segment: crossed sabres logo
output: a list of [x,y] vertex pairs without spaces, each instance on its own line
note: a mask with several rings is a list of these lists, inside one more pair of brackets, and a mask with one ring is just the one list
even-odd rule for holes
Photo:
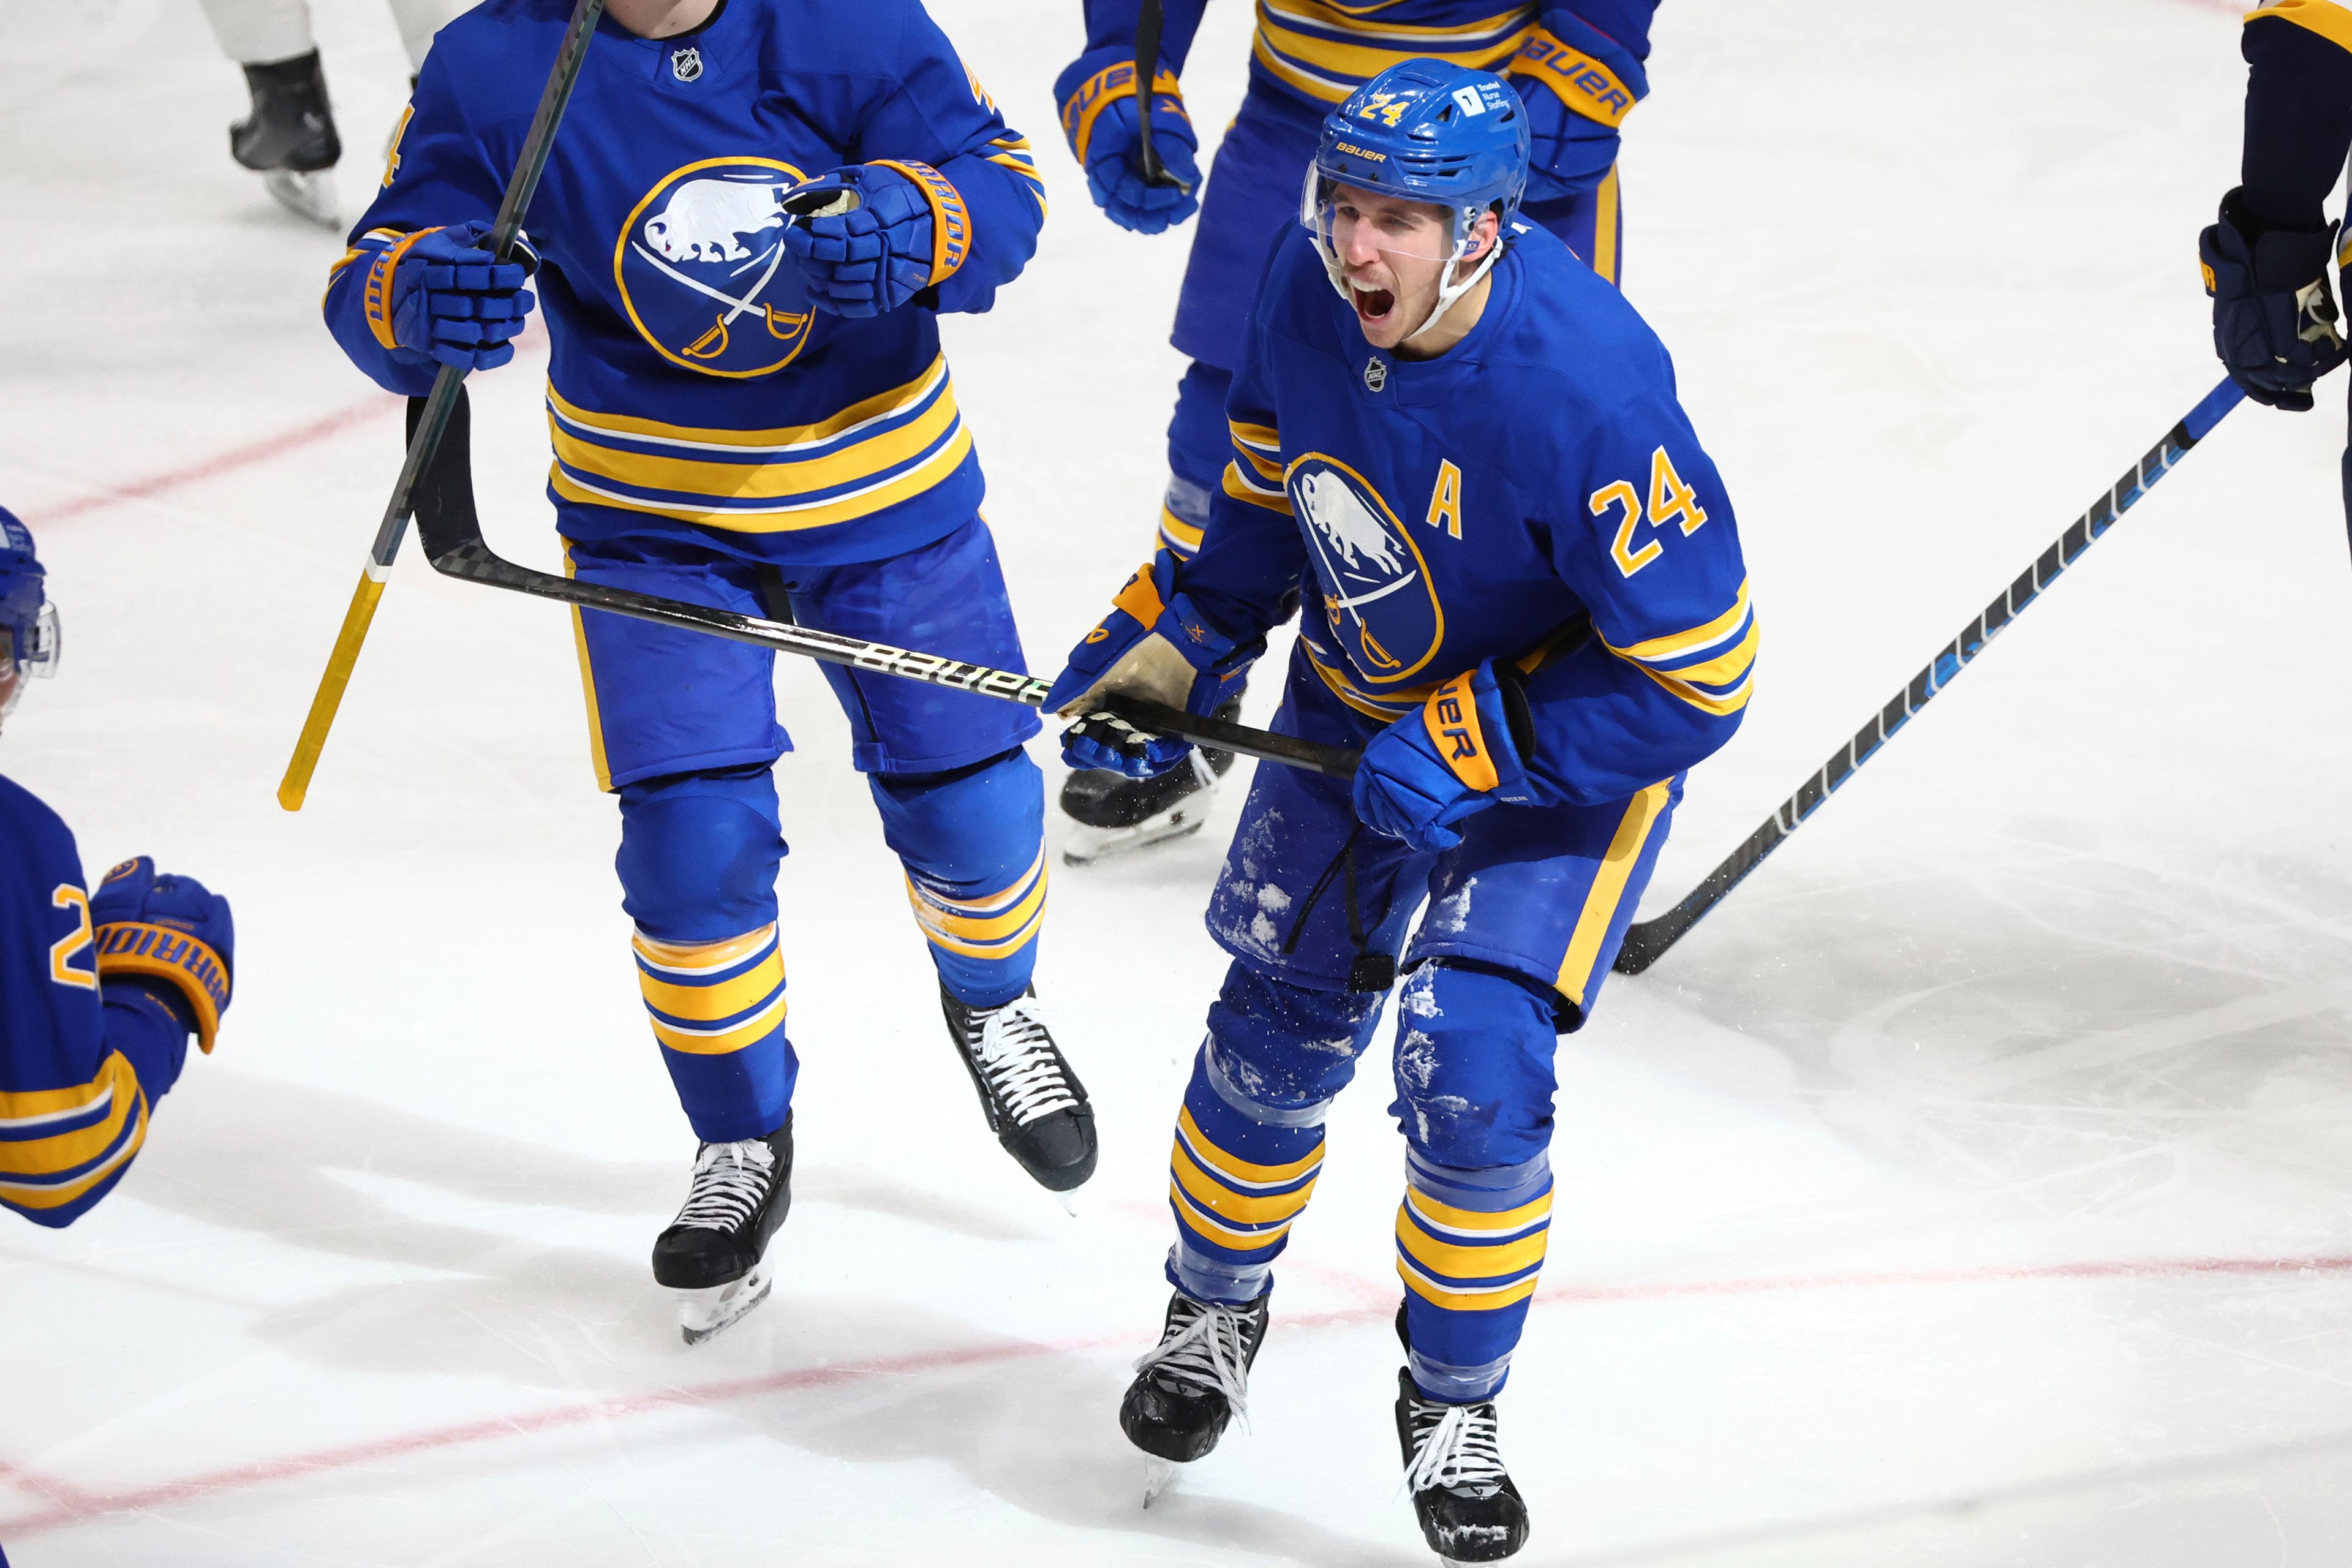
[[1422,671],[1435,656],[1444,637],[1444,615],[1424,560],[1409,533],[1375,488],[1347,465],[1318,453],[1294,462],[1286,482],[1295,510],[1309,526],[1305,530],[1323,593],[1325,616],[1332,633],[1349,648],[1360,675],[1373,682],[1402,681]]
[[614,247],[614,278],[625,309],[640,334],[666,358],[688,368],[721,377],[754,377],[782,368],[806,346],[814,317],[804,300],[769,298],[785,258],[782,237],[789,219],[783,198],[807,177],[793,165],[757,156],[707,159],[680,168],[659,181],[629,215]]

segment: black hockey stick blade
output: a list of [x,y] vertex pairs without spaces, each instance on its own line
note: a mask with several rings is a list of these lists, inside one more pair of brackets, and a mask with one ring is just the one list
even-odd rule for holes
[[1139,150],[1144,180],[1148,184],[1179,189],[1189,195],[1193,185],[1170,174],[1160,159],[1152,135],[1155,90],[1164,20],[1162,0],[1139,0],[1134,71],[1139,145]]
[[[483,540],[470,478],[470,404],[461,388],[448,413],[442,439],[415,493],[419,541],[435,570],[467,581],[865,670],[936,685],[1040,708],[1050,684],[1035,677],[634,591],[585,583],[521,566],[495,554]],[[1202,744],[1335,777],[1352,776],[1359,753],[1130,699],[1108,704],[1134,723]],[[412,425],[425,416],[420,399],[409,405]]]
[[1662,916],[1631,925],[1612,967],[1620,973],[1639,974],[1648,968],[1776,849],[1930,700],[1943,689],[2002,630],[2242,400],[2243,392],[2225,379],[2079,518],[1947,647],[1688,895]]

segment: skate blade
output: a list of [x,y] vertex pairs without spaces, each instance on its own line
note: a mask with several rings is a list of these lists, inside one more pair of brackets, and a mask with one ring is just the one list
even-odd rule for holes
[[698,1345],[737,1321],[768,1297],[773,1279],[764,1260],[737,1280],[707,1289],[678,1289],[679,1320],[684,1342],[690,1346]]
[[284,207],[306,220],[334,231],[343,227],[331,172],[323,171],[305,173],[281,169],[264,173],[265,190]]
[[1054,1192],[1050,1194],[1067,1215],[1073,1218],[1077,1216],[1078,1211],[1076,1200],[1075,1191]]
[[1205,792],[1201,795],[1190,797],[1170,808],[1127,827],[1104,828],[1075,823],[1063,852],[1064,864],[1075,867],[1089,865],[1199,831],[1206,823],[1208,802]]
[[1182,1467],[1176,1462],[1154,1456],[1145,1456],[1143,1507],[1148,1510],[1151,1504],[1174,1480]]

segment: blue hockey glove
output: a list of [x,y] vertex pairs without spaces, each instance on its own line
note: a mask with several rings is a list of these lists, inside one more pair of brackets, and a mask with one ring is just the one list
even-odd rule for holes
[[2215,347],[2233,380],[2256,402],[2294,412],[2313,407],[2312,384],[2344,362],[2347,353],[2326,274],[2333,241],[2333,229],[2302,232],[2266,230],[2243,207],[2241,192],[2233,190],[2221,201],[2219,220],[2200,235],[2200,252],[2206,289],[2212,300]]
[[231,1002],[234,930],[229,903],[191,878],[157,875],[152,859],[142,855],[115,867],[89,899],[96,939],[97,970],[102,983],[131,982],[155,994],[195,1033],[202,1050],[211,1052],[219,1019]]
[[374,258],[364,283],[364,312],[378,342],[412,363],[436,362],[468,373],[499,367],[513,358],[512,342],[536,303],[525,286],[532,268],[526,261],[498,262],[481,244],[492,226],[478,220],[456,226],[425,229],[406,236]]
[[1113,611],[1074,649],[1042,706],[1077,720],[1063,735],[1064,758],[1072,767],[1147,777],[1165,773],[1185,761],[1192,743],[1175,737],[1145,733],[1106,711],[1069,711],[1099,688],[1162,702],[1197,715],[1209,715],[1241,689],[1248,666],[1262,649],[1260,642],[1242,646],[1209,626],[1184,595],[1173,591],[1178,563],[1164,548],[1153,562],[1138,570],[1115,599]]
[[845,317],[872,317],[895,310],[954,274],[969,253],[971,228],[962,198],[950,181],[926,164],[889,161],[845,167],[793,189],[784,204],[796,219],[784,232],[783,242],[805,275],[810,300],[818,307]]
[[1522,756],[1529,726],[1514,669],[1490,662],[1440,686],[1417,713],[1409,714],[1385,728],[1365,749],[1352,786],[1355,809],[1363,825],[1424,853],[1440,853],[1462,842],[1452,825],[1498,802],[1524,804],[1530,800]]
[[1085,54],[1063,72],[1055,87],[1066,140],[1086,173],[1093,199],[1114,223],[1135,233],[1156,234],[1187,220],[1198,211],[1197,142],[1175,75],[1162,67],[1153,83],[1152,144],[1166,173],[1181,183],[1181,186],[1148,184],[1143,171],[1133,56],[1114,47]]
[[1565,7],[1546,8],[1504,71],[1526,107],[1531,143],[1526,202],[1533,206],[1579,197],[1596,188],[1617,160],[1622,122],[1649,89],[1642,62],[1620,42]]

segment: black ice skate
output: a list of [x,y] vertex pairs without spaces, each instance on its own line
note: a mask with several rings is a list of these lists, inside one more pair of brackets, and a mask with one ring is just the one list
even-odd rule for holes
[[699,1343],[745,1315],[769,1294],[772,1277],[764,1258],[769,1241],[790,1210],[793,1154],[792,1124],[789,1111],[784,1125],[766,1138],[699,1145],[688,1197],[676,1220],[656,1240],[652,1261],[656,1283],[678,1292],[682,1335],[688,1345]]
[[[1203,825],[1219,780],[1234,764],[1234,753],[1196,747],[1182,764],[1153,778],[1135,779],[1112,772],[1083,771],[1070,774],[1060,795],[1060,807],[1076,826],[1063,851],[1066,865],[1085,865],[1198,831]],[[1241,704],[1237,697],[1216,709],[1214,718],[1235,721]]]
[[1085,1089],[1059,1051],[1043,1018],[1033,991],[995,1008],[972,1008],[941,989],[942,1007],[952,1039],[978,1092],[991,1132],[1035,1181],[1058,1195],[1080,1187],[1093,1173],[1097,1155],[1093,1113]]
[[243,67],[251,97],[251,114],[230,127],[231,154],[240,165],[265,174],[265,187],[275,199],[302,217],[331,228],[341,227],[330,171],[339,160],[341,149],[330,108],[320,57],[316,50],[292,59]]
[[1525,1505],[1500,1457],[1496,1405],[1491,1400],[1471,1405],[1447,1405],[1422,1399],[1407,1369],[1400,1369],[1395,1415],[1407,1484],[1427,1543],[1449,1565],[1502,1561],[1519,1551],[1528,1536],[1528,1519]]
[[1122,1399],[1119,1425],[1134,1444],[1147,1455],[1144,1504],[1147,1508],[1174,1475],[1176,1466],[1201,1458],[1213,1449],[1229,1421],[1238,1415],[1246,1426],[1247,1376],[1267,1328],[1269,1292],[1239,1308],[1198,1302],[1180,1292],[1171,1296],[1160,1344],[1133,1363],[1138,1374]]

